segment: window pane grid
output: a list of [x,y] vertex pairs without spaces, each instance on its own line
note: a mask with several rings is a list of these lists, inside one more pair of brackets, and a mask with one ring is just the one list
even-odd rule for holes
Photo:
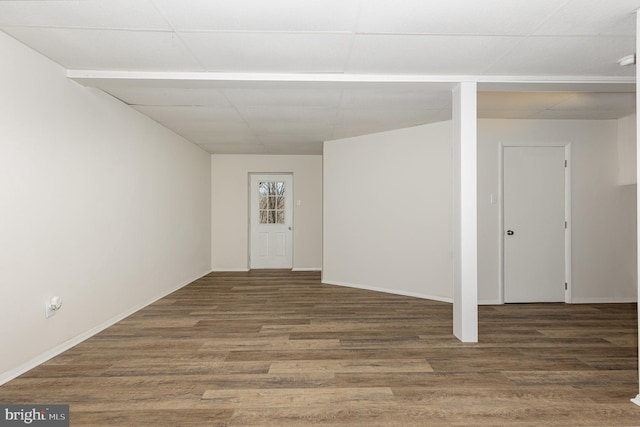
[[285,199],[284,195],[286,190],[284,182],[278,181],[259,182],[259,220],[261,224],[285,224]]

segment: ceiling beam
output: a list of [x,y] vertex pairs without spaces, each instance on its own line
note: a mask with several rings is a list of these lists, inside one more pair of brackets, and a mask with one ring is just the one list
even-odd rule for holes
[[505,76],[425,75],[396,75],[309,73],[288,74],[284,73],[227,73],[205,72],[166,72],[82,70],[68,69],[67,77],[79,83],[89,86],[106,84],[113,85],[137,83],[147,87],[215,87],[228,84],[275,83],[287,84],[291,83],[364,84],[368,83],[379,84],[425,84],[440,86],[445,90],[451,90],[457,82],[469,81],[477,81],[479,90],[504,91],[524,91],[528,90],[543,91],[590,91],[627,92],[636,90],[634,77],[622,76]]

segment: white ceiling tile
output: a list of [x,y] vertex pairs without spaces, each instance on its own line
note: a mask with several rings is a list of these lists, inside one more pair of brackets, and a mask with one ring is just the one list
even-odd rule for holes
[[196,143],[206,142],[209,143],[257,143],[258,140],[254,131],[245,123],[225,122],[180,122],[171,124],[170,128],[187,139]]
[[442,91],[425,89],[422,85],[418,85],[412,84],[405,88],[401,89],[388,89],[380,84],[377,88],[343,90],[340,106],[344,108],[372,108],[381,107],[389,109],[394,108],[422,108],[427,109],[451,107],[452,99],[451,91]]
[[635,67],[621,67],[616,63],[619,58],[635,50],[635,38],[629,37],[606,37],[602,38],[586,37],[552,37],[540,36],[526,38],[517,47],[486,70],[486,74],[508,75],[577,76],[632,76],[635,72]]
[[295,136],[302,140],[325,140],[331,133],[333,125],[314,123],[284,122],[277,122],[271,121],[257,122],[251,122],[251,129],[257,132],[260,136],[272,134]]
[[635,94],[631,93],[576,93],[567,99],[553,106],[552,110],[575,111],[579,112],[588,111],[599,111],[606,110],[611,111],[626,112],[630,114],[635,111]]
[[107,0],[29,1],[10,1],[2,0],[0,4],[0,26],[37,26],[79,28],[104,28],[170,30],[169,26],[150,0]]
[[635,93],[575,93],[564,92],[560,93],[550,92],[480,92],[478,98],[478,115],[482,118],[504,118],[517,119],[540,118],[575,119],[608,119],[624,117],[635,112]]
[[637,0],[617,0],[613,1],[591,0],[571,0],[546,22],[533,33],[539,35],[618,35],[635,36],[635,11],[640,5]]
[[254,136],[249,136],[230,134],[198,133],[190,133],[188,139],[193,142],[199,144],[224,144],[247,145],[261,144],[258,138]]
[[483,109],[478,111],[478,118],[485,119],[530,119],[535,117],[541,110],[522,110],[524,109],[516,110],[505,109],[497,110]]
[[315,142],[293,143],[264,143],[265,152],[269,154],[294,155],[321,155],[323,151],[323,141],[317,141]]
[[264,145],[256,143],[257,144],[246,144],[224,143],[201,143],[197,144],[206,151],[212,154],[267,154]]
[[194,134],[209,134],[232,135],[243,135],[249,137],[253,136],[254,133],[247,123],[242,122],[224,121],[211,121],[203,122],[181,121],[172,124],[172,129],[178,130],[181,134],[185,133]]
[[243,121],[236,109],[229,107],[212,107],[190,106],[134,106],[135,109],[163,124],[171,124],[179,122],[186,124],[190,122],[241,122]]
[[310,135],[273,133],[263,133],[258,138],[261,143],[268,144],[294,144],[319,142],[323,139],[317,136],[315,137]]
[[15,27],[7,30],[9,34],[67,68],[80,69],[166,71],[201,71],[202,69],[185,48],[177,36],[170,32],[123,31]]
[[491,110],[520,111],[534,111],[551,108],[556,105],[572,97],[575,94],[564,92],[479,92],[477,98],[478,110]]
[[489,34],[502,35],[527,34],[532,31],[550,15],[561,3],[557,0],[538,0],[534,1],[524,0],[467,0],[445,1],[401,0],[363,0],[358,31],[362,33],[429,34]]
[[353,31],[355,28],[360,0],[271,0],[267,2],[263,0],[189,0],[188,7],[184,0],[154,0],[165,16],[176,30],[254,31]]
[[226,97],[217,89],[199,88],[201,89],[177,88],[168,87],[166,88],[150,88],[133,86],[129,87],[125,86],[119,86],[117,87],[105,88],[106,91],[121,100],[129,104],[137,105],[180,106],[211,106],[218,107],[231,106]]
[[351,44],[352,36],[343,34],[295,33],[181,33],[181,37],[208,71],[239,72],[281,72],[285,73],[308,72],[343,72]]
[[[339,110],[337,121],[338,124],[351,123],[384,123],[398,126],[409,123],[419,124],[427,120],[430,114],[429,110],[422,109],[398,108],[344,108]],[[438,112],[443,108],[433,108]]]
[[228,144],[232,143],[237,144],[256,144],[260,142],[255,135],[248,134],[244,132],[210,132],[202,131],[186,130],[180,133],[191,141],[198,143],[223,143]]
[[615,112],[610,110],[596,111],[585,111],[581,112],[573,111],[561,111],[545,110],[537,113],[530,118],[535,119],[558,120],[610,120],[620,118]]
[[277,89],[225,89],[223,92],[229,101],[236,105],[249,106],[269,106],[274,105],[285,106],[308,107],[335,107],[340,103],[341,93],[340,89],[328,90],[304,89],[290,89],[285,87]]
[[470,74],[480,74],[506,52],[515,46],[522,39],[515,37],[482,37],[460,36],[453,37],[439,36],[400,36],[360,35],[356,38],[347,71],[355,73],[381,73],[404,74],[447,74],[451,75]]
[[190,141],[199,144],[234,144],[238,145],[259,144],[260,142],[255,135],[245,135],[241,133],[236,134],[232,132],[227,133],[209,132],[193,132],[185,131],[183,132],[175,132],[178,133]]
[[388,131],[398,129],[387,124],[376,123],[364,124],[360,124],[348,123],[350,124],[336,125],[332,135],[333,136],[327,140],[332,140],[352,137]]
[[313,123],[331,123],[335,120],[336,114],[335,108],[311,107],[291,107],[285,106],[274,105],[266,107],[264,106],[248,107],[242,108],[240,112],[244,118],[251,122],[267,122],[276,121],[280,122]]

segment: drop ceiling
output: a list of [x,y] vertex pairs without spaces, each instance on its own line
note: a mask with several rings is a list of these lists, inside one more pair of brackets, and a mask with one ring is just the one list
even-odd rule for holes
[[480,118],[615,119],[635,112],[635,66],[619,67],[616,60],[635,51],[635,10],[640,7],[640,0],[453,0],[447,2],[424,0],[56,0],[0,1],[0,29],[68,69],[68,76],[79,83],[106,92],[212,153],[321,154],[323,141],[441,121],[451,118],[451,89],[458,80],[479,81],[478,112]]

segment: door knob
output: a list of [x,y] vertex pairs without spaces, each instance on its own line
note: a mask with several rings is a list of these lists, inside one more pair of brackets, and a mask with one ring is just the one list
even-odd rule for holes
[[508,230],[507,229],[506,234],[510,236],[513,235],[514,235],[514,231],[510,230]]

